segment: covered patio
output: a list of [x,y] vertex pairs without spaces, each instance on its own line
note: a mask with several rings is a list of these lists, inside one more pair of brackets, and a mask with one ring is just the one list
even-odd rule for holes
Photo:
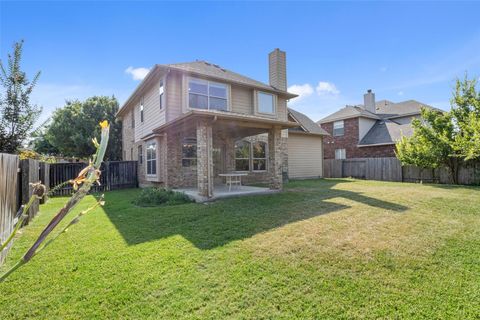
[[[239,115],[228,112],[195,110],[187,113],[181,117],[154,130],[154,136],[158,141],[161,157],[160,161],[162,181],[166,187],[177,189],[198,200],[204,201],[224,197],[263,193],[269,193],[281,190],[283,185],[282,172],[287,169],[284,164],[286,147],[284,129],[297,127],[299,123],[254,116]],[[269,188],[252,187],[243,185],[234,187],[230,190],[225,184],[225,179],[220,174],[239,172],[244,172],[243,183],[267,183]]]

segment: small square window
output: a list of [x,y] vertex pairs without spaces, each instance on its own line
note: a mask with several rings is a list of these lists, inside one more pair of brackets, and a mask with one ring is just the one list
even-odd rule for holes
[[263,113],[275,113],[274,95],[267,93],[262,92],[258,92],[257,95],[258,112]]
[[346,150],[344,149],[335,149],[335,159],[346,159]]

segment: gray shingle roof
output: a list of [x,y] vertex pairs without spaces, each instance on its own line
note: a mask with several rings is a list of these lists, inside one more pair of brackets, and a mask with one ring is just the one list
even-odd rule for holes
[[345,107],[330,115],[318,121],[319,124],[322,123],[332,122],[333,121],[345,119],[356,117],[361,117],[359,116],[375,119],[379,119],[381,118],[377,115],[372,113],[364,109],[363,106],[345,106]]
[[[328,133],[312,120],[309,117],[302,113],[288,107],[288,111],[291,116],[309,133],[323,135],[328,135]],[[293,129],[288,129],[291,130]]]
[[378,120],[373,126],[367,133],[359,143],[360,146],[364,145],[363,146],[375,144],[392,144],[399,140],[403,135],[408,136],[412,135],[413,131],[411,124],[400,124],[395,122],[391,120]]
[[264,83],[242,75],[226,69],[218,65],[204,61],[197,60],[193,62],[179,63],[163,65],[158,65],[175,69],[186,72],[194,73],[218,79],[236,83],[259,88],[266,90],[273,91],[287,95],[290,98],[297,97],[297,95],[292,94],[285,91]]

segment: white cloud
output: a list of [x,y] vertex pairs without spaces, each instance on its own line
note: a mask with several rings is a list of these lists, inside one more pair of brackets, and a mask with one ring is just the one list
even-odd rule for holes
[[336,96],[340,94],[340,92],[333,83],[320,81],[317,86],[316,89],[316,91],[319,96],[323,96],[327,95],[332,96]]
[[314,91],[312,86],[311,85],[307,83],[308,84],[298,85],[293,85],[289,87],[288,88],[288,92],[290,92],[298,95],[298,97],[293,101],[297,102],[304,99],[305,98],[312,95]]
[[399,91],[397,94],[400,96],[403,96],[404,94],[404,92],[403,91]]
[[132,76],[133,80],[143,80],[148,73],[150,69],[142,67],[136,68],[129,66],[125,71],[125,73],[129,74]]

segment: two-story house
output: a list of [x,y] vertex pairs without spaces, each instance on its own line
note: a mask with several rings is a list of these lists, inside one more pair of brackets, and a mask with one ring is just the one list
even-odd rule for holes
[[[170,188],[197,187],[200,196],[213,197],[214,185],[221,183],[220,173],[237,172],[247,172],[246,182],[269,182],[272,189],[282,189],[283,177],[288,176],[289,160],[295,167],[290,170],[300,176],[322,176],[322,138],[326,133],[307,117],[287,108],[287,101],[297,96],[287,92],[286,53],[278,49],[269,54],[269,85],[204,61],[163,65],[155,65],[118,112],[117,116],[122,119],[123,156],[125,160],[138,160],[140,186],[152,185],[165,186]],[[302,154],[289,156],[289,149],[295,150],[302,143],[309,146],[308,154],[316,159],[303,159]],[[288,144],[289,129],[292,129],[293,144]]]
[[410,136],[413,132],[411,124],[412,119],[420,117],[421,107],[434,108],[414,100],[410,100],[396,103],[387,100],[375,101],[375,94],[369,89],[364,96],[364,105],[347,106],[328,116],[317,122],[323,129],[329,133],[329,136],[324,139],[324,159],[333,159],[363,158],[374,157],[395,157],[395,143],[403,136]]

